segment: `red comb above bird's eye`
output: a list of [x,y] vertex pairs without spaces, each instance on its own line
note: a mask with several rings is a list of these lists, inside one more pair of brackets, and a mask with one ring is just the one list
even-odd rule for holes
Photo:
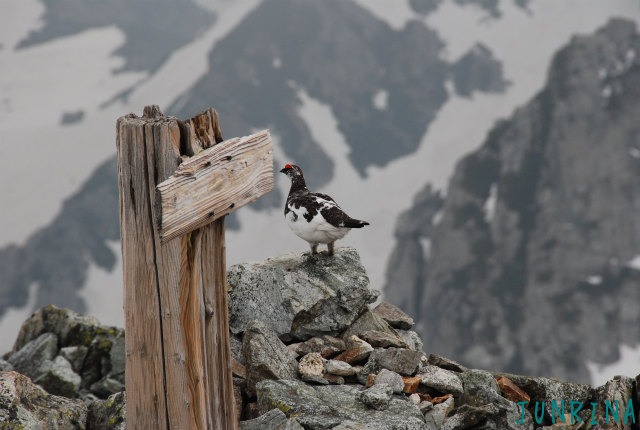
[[290,164],[286,164],[285,167],[285,169],[291,169],[292,167],[292,165]]

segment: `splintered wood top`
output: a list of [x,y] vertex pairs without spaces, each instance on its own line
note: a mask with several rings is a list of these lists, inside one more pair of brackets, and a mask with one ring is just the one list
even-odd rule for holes
[[204,150],[183,162],[173,175],[156,187],[157,223],[162,243],[203,226],[255,200],[274,189],[273,160],[273,152],[271,138],[268,130],[264,130],[245,137],[229,139]]

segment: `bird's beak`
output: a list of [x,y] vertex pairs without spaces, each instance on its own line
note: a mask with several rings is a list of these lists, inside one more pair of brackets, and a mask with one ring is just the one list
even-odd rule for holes
[[286,175],[286,168],[284,168],[280,170],[280,173],[285,173]]

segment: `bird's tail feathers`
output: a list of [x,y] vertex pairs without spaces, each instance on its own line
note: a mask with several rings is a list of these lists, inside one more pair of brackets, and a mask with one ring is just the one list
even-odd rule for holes
[[370,225],[369,222],[354,219],[350,218],[344,224],[345,227],[352,228],[361,228],[366,225]]

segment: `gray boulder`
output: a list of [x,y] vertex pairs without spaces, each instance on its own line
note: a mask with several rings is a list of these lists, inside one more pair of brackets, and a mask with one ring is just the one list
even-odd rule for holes
[[59,355],[65,358],[70,363],[73,370],[77,373],[81,372],[85,357],[86,357],[88,350],[87,346],[70,346],[68,347],[64,347],[59,350]]
[[459,394],[463,394],[463,385],[461,379],[454,372],[430,365],[428,365],[421,369],[421,373],[419,375],[421,379],[421,383],[426,386],[437,390],[443,393]]
[[403,399],[392,397],[386,411],[371,409],[357,399],[363,388],[351,385],[310,386],[301,381],[287,380],[274,381],[266,380],[257,384],[257,394],[259,410],[263,413],[277,407],[290,417],[295,416],[301,425],[306,429],[314,430],[333,428],[347,421],[354,423],[363,424],[374,430],[406,430],[410,429],[427,430],[424,419],[416,405]]
[[382,318],[374,313],[367,309],[343,334],[343,338],[347,340],[353,335],[363,338],[363,333],[372,331],[385,333],[391,336],[398,336],[397,332]]
[[[485,424],[486,428],[499,430],[521,430],[524,428],[533,428],[533,420],[531,415],[528,410],[524,410],[524,422],[522,422],[523,413],[520,407],[513,402],[507,399],[502,396],[495,378],[491,373],[481,370],[470,369],[459,374],[464,386],[464,392],[458,399],[459,406],[466,404],[471,406],[483,408],[486,405],[492,405],[498,408],[499,413],[487,417]],[[554,397],[554,399],[567,398],[573,397]]]
[[304,342],[295,344],[288,346],[291,348],[299,355],[304,355],[313,352],[319,353],[325,358],[330,358],[347,349],[345,341],[340,338],[328,335],[322,335],[324,336],[314,337]]
[[380,411],[386,410],[389,406],[393,394],[393,390],[388,384],[377,384],[367,389],[360,392],[357,398],[364,404],[373,409]]
[[[86,429],[87,415],[87,407],[81,400],[71,399],[50,394],[40,387],[31,382],[29,378],[16,372],[0,372],[0,428],[15,429],[81,430]],[[9,423],[7,427],[1,423]]]
[[408,349],[394,348],[388,348],[386,349],[374,349],[369,358],[363,370],[363,374],[377,373],[383,369],[387,369],[405,376],[410,376],[415,374],[423,356],[423,353],[419,351],[413,351]]
[[53,305],[48,305],[33,313],[22,325],[12,351],[12,354],[16,352],[29,342],[37,338],[44,333],[54,333],[58,338],[61,346],[78,345],[83,345],[88,346],[91,342],[100,325],[96,318],[89,316],[81,315],[71,310],[57,307]]
[[63,356],[57,356],[53,361],[49,360],[44,361],[38,371],[38,375],[32,380],[41,386],[49,393],[66,397],[73,398],[77,397],[79,388],[81,383],[81,377],[73,371],[70,363]]
[[383,319],[393,327],[397,329],[410,330],[414,324],[414,319],[397,307],[387,302],[382,302],[373,309],[373,313]]
[[27,376],[33,379],[37,377],[40,368],[46,360],[53,360],[58,352],[58,337],[52,333],[45,333],[23,344],[18,351],[9,356],[8,362],[13,366],[14,370]]
[[250,321],[246,327],[243,342],[243,353],[245,357],[245,362],[247,374],[247,391],[250,396],[255,395],[255,387],[257,383],[265,379],[297,379],[298,364],[293,353],[286,347],[278,337],[275,331],[271,330],[269,326],[263,322],[259,321]]
[[374,386],[377,385],[384,384],[391,388],[394,393],[399,394],[403,392],[404,386],[404,382],[401,376],[397,373],[386,369],[382,369],[376,376],[374,382]]
[[14,370],[12,364],[8,362],[1,358],[0,359],[0,371],[9,371]]
[[245,263],[233,266],[228,270],[230,330],[235,334],[241,333],[248,321],[256,319],[264,322],[282,338],[291,337],[302,340],[325,334],[338,334],[350,326],[366,308],[367,304],[375,300],[378,293],[369,289],[369,280],[356,251],[352,248],[340,248],[331,259],[321,255],[311,256],[295,253],[265,260],[261,262]]
[[126,402],[126,397],[124,392],[120,392],[110,396],[105,400],[98,400],[90,403],[88,407],[87,430],[125,430]]

